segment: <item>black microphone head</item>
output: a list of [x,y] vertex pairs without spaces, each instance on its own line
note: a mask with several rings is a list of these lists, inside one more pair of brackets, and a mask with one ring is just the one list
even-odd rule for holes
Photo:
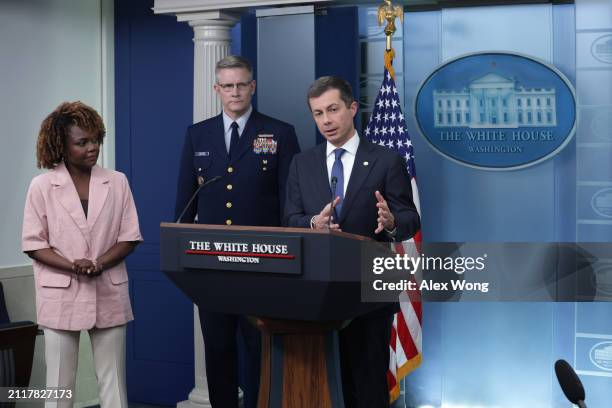
[[336,176],[332,176],[331,178],[331,182],[332,184],[336,184],[337,182],[337,178]]
[[568,400],[574,404],[578,404],[579,401],[585,401],[585,391],[581,382],[574,370],[568,362],[562,359],[555,362],[555,372],[561,388]]

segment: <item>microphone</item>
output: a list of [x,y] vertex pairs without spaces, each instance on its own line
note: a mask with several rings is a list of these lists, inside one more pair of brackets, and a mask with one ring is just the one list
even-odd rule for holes
[[199,185],[199,186],[189,200],[185,207],[176,221],[176,223],[180,223],[182,218],[187,210],[188,209],[195,198],[200,191],[202,189],[210,184],[211,184],[217,181],[223,177],[221,176],[215,176],[207,181]]
[[337,185],[337,181],[338,181],[336,176],[332,176],[331,179],[331,186],[332,194],[330,204],[330,209],[331,211],[329,220],[328,221],[328,228],[331,229],[331,224],[332,216],[331,214],[335,214],[335,205],[334,207],[335,194]]
[[585,397],[585,391],[581,382],[574,370],[568,362],[562,359],[555,361],[555,371],[557,378],[562,390],[569,401],[581,408],[586,408],[586,404],[584,403]]

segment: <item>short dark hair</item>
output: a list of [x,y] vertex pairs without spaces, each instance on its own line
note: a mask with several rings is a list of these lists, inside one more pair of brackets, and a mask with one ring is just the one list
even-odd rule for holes
[[324,76],[315,80],[308,90],[307,95],[307,102],[310,108],[310,99],[319,97],[324,93],[330,90],[335,89],[339,91],[341,99],[344,101],[346,106],[348,107],[355,101],[351,85],[345,79],[335,76]]
[[228,55],[217,62],[215,66],[215,75],[217,75],[220,70],[227,69],[242,68],[247,70],[252,78],[253,74],[253,68],[250,62],[245,58],[240,56],[234,55]]
[[51,113],[45,118],[41,125],[37,142],[37,167],[51,169],[58,165],[63,159],[66,140],[72,126],[77,126],[83,130],[94,134],[101,144],[106,132],[102,119],[95,109],[79,101],[73,102],[65,102],[61,104]]

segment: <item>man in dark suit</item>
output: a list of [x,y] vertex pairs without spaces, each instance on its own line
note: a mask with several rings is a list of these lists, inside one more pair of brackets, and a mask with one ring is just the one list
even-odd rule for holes
[[[318,128],[327,141],[313,148],[295,156],[289,171],[285,217],[289,226],[320,229],[330,228],[370,237],[379,241],[403,240],[415,234],[419,227],[419,217],[412,199],[410,180],[404,159],[393,151],[361,139],[355,129],[353,121],[357,110],[350,85],[345,80],[335,77],[323,77],[316,80],[308,91],[308,103]],[[398,307],[394,305],[361,316],[351,321],[349,325],[340,331],[340,351],[344,399],[346,407],[381,408],[390,405],[386,377],[389,361],[389,344],[393,315]],[[333,196],[333,205],[329,204]]]
[[[195,124],[188,128],[180,165],[176,206],[176,217],[180,214],[199,185],[216,176],[222,176],[222,179],[205,187],[199,192],[196,203],[188,209],[181,220],[192,223],[197,214],[197,223],[231,225],[280,226],[286,182],[290,162],[299,149],[294,127],[288,124],[259,113],[252,108],[251,101],[256,85],[252,75],[252,68],[249,62],[242,57],[228,56],[216,63],[216,83],[213,87],[222,101],[223,111],[220,115]],[[216,408],[238,408],[238,380],[236,334],[239,326],[247,347],[245,407],[256,407],[259,382],[260,354],[260,340],[258,331],[242,316],[217,313],[200,310],[200,320],[204,338],[206,369],[211,405]]]

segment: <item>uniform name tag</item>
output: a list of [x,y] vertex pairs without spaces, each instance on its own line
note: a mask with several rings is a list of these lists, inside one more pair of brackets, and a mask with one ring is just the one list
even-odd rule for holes
[[207,151],[201,151],[199,152],[194,152],[194,156],[197,157],[208,156],[211,154]]

